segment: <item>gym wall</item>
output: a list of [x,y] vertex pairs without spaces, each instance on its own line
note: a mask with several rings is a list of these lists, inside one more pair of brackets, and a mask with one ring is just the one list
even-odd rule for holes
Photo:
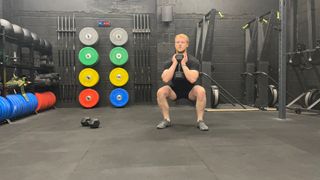
[[[109,94],[114,88],[110,83],[108,75],[114,67],[109,60],[109,53],[113,46],[109,39],[109,35],[111,30],[116,27],[122,27],[128,32],[129,40],[124,47],[128,50],[129,56],[129,62],[123,67],[127,70],[132,78],[124,88],[129,91],[131,102],[134,102],[133,95],[133,63],[130,59],[133,60],[133,51],[132,53],[133,39],[132,30],[133,26],[132,13],[150,13],[151,23],[151,29],[156,29],[156,24],[154,12],[155,5],[146,0],[143,0],[135,2],[123,2],[101,1],[101,3],[94,1],[73,1],[63,5],[64,1],[59,1],[49,6],[47,5],[52,3],[49,1],[26,1],[19,0],[19,1],[6,2],[6,6],[11,8],[17,3],[21,5],[14,8],[17,8],[13,10],[12,9],[10,21],[18,23],[27,28],[36,32],[42,37],[47,38],[53,45],[54,59],[57,65],[58,56],[57,49],[57,36],[56,32],[57,28],[57,16],[70,16],[74,13],[76,17],[77,36],[76,39],[76,55],[83,46],[80,42],[78,36],[79,31],[84,27],[88,26],[93,27],[98,31],[100,41],[94,47],[99,53],[99,63],[92,67],[100,73],[100,82],[92,89],[96,89],[100,95],[100,100],[98,106],[110,105],[109,100]],[[104,28],[98,27],[98,20],[106,20],[111,22],[111,27]],[[77,75],[85,67],[78,62],[76,63]],[[77,105],[77,103],[61,103],[57,105],[60,106],[67,107]],[[152,56],[156,54],[156,48],[155,43],[151,44]],[[156,62],[152,62],[153,69],[156,69]],[[156,37],[154,30],[151,37]],[[79,85],[81,91],[83,89],[81,85]],[[154,38],[150,42],[155,42]]]
[[[210,9],[214,8],[226,15],[222,20],[217,14],[215,24],[215,32],[214,53],[215,61],[214,65],[215,69],[213,76],[217,81],[239,99],[241,98],[241,79],[240,75],[243,71],[244,47],[244,33],[241,28],[246,23],[253,18],[272,9],[276,9],[278,6],[278,1],[276,0],[265,1],[261,0],[236,0],[238,1],[227,0],[223,1],[219,0],[202,0],[201,3],[191,0],[173,0],[163,1],[157,0],[158,24],[158,34],[163,36],[157,39],[158,52],[158,77],[160,77],[164,62],[171,58],[174,47],[174,35],[180,33],[185,33],[189,35],[191,42],[195,42],[196,24],[201,19],[204,14],[208,13]],[[173,22],[169,24],[161,23],[160,8],[164,5],[172,5],[175,13]],[[191,44],[189,51],[194,52],[195,44]],[[159,78],[158,85],[162,84]]]
[[0,16],[3,17],[3,0],[0,0]]
[[[297,43],[301,43],[306,45],[307,47],[308,45],[308,29],[307,8],[307,1],[309,0],[298,0],[297,15],[297,24],[298,28],[297,31],[298,35],[297,38]],[[301,93],[302,93],[303,89],[299,84],[296,74],[294,73],[292,68],[289,65],[288,69],[288,73],[287,84],[288,88],[292,94],[297,95]],[[308,87],[306,88],[319,88],[320,86],[320,77],[318,77],[313,69],[309,70],[304,70],[304,74],[303,72],[305,82]],[[320,39],[320,1],[316,0],[315,1],[315,6],[316,28],[316,39]],[[320,70],[319,66],[317,70]]]
[[[76,14],[77,22],[77,33],[83,26],[89,26],[97,27],[100,36],[100,41],[97,47],[100,54],[100,63],[94,66],[102,71],[110,72],[112,67],[110,63],[106,62],[107,50],[111,51],[111,44],[108,39],[108,35],[112,28],[117,27],[124,27],[127,31],[129,35],[129,41],[126,47],[131,55],[130,48],[132,44],[132,28],[133,24],[132,17],[132,13],[147,13],[151,14],[153,44],[151,45],[154,50],[152,56],[153,80],[154,88],[153,86],[154,102],[157,88],[161,86],[160,76],[164,62],[170,58],[174,49],[174,35],[180,33],[185,33],[189,35],[191,44],[189,49],[190,53],[194,53],[195,30],[196,24],[210,9],[215,8],[223,13],[225,16],[222,20],[217,15],[215,33],[215,45],[213,50],[215,55],[214,71],[213,75],[215,79],[234,95],[238,98],[241,98],[241,79],[240,75],[243,71],[244,47],[244,33],[241,27],[250,20],[272,9],[277,9],[278,5],[278,0],[223,0],[202,0],[201,3],[191,0],[139,0],[131,1],[89,0],[57,0],[54,2],[47,0],[4,0],[3,5],[4,17],[8,19],[13,23],[16,23],[28,28],[52,42],[55,50],[56,45],[56,21],[58,15],[69,15]],[[97,87],[101,97],[100,106],[109,105],[106,99],[112,88],[106,77],[101,77],[101,82]],[[165,5],[169,5],[173,6],[173,21],[169,23],[161,22],[161,7]],[[107,28],[98,28],[96,22],[101,19],[111,21],[111,27]],[[126,88],[132,91],[132,80]],[[77,53],[81,47],[80,43],[77,39]],[[130,67],[133,64],[127,64],[130,73]],[[57,57],[56,50],[55,52],[55,57]]]

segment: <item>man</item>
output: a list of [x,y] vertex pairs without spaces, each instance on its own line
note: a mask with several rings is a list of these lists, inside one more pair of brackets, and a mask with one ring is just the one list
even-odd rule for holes
[[[157,126],[158,129],[163,129],[169,127],[171,124],[169,113],[169,107],[167,99],[175,100],[179,99],[184,98],[188,99],[192,101],[196,101],[197,127],[202,131],[206,131],[210,128],[205,124],[203,119],[205,106],[206,106],[206,95],[205,90],[202,86],[198,85],[199,71],[199,61],[194,57],[187,53],[187,49],[189,45],[189,39],[187,35],[183,34],[178,34],[175,38],[175,45],[176,53],[173,55],[171,60],[165,64],[164,70],[161,76],[162,80],[166,85],[160,88],[157,93],[157,101],[160,108],[162,112],[163,119]],[[183,58],[180,63],[180,66],[176,56],[179,52],[179,55],[183,54]],[[176,73],[180,69],[181,67],[182,77],[175,77],[178,76]]]

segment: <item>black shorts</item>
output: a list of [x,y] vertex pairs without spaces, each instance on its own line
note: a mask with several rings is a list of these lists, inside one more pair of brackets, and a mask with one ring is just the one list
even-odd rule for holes
[[176,100],[184,98],[186,99],[190,99],[189,98],[188,96],[193,87],[194,86],[183,87],[183,88],[175,86],[170,86],[175,93],[177,97],[177,99]]

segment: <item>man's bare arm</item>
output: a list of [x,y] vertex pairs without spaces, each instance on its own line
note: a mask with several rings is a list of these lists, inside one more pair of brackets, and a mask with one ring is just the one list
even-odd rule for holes
[[185,76],[188,81],[193,84],[196,82],[199,76],[199,72],[196,70],[190,70],[186,65],[182,65],[182,68]]
[[176,67],[177,67],[177,62],[173,62],[169,69],[165,69],[162,74],[161,77],[163,82],[167,84],[168,83],[171,81],[174,75]]

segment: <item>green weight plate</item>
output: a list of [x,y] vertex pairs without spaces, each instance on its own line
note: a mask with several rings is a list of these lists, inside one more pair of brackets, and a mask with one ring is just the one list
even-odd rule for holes
[[91,66],[97,63],[99,59],[99,55],[97,51],[93,48],[89,47],[84,47],[86,48],[82,48],[79,53],[79,59],[82,64],[86,66]]
[[128,54],[127,50],[121,47],[117,47],[113,48],[110,52],[109,56],[110,60],[114,65],[119,66],[124,65],[128,60]]

